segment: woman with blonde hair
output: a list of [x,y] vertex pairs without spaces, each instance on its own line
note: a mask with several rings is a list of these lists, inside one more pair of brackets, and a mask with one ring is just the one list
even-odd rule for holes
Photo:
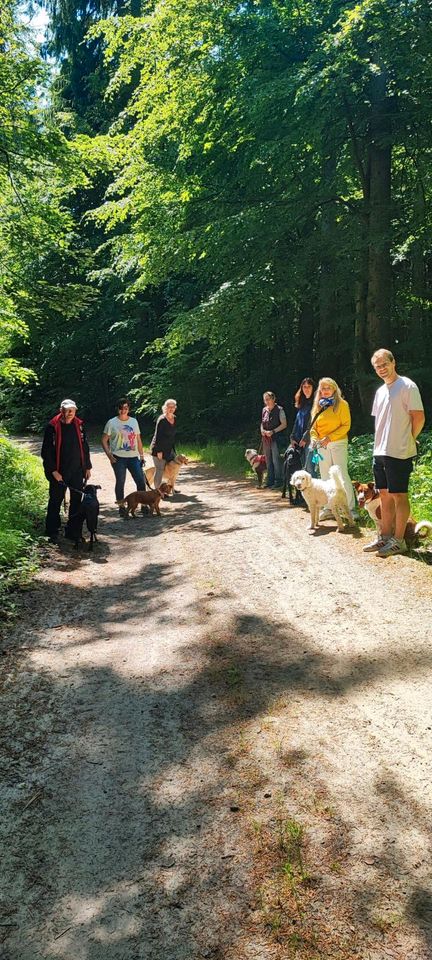
[[168,398],[162,406],[162,412],[157,421],[154,434],[150,447],[150,451],[155,460],[155,467],[154,484],[156,490],[162,481],[163,474],[166,464],[174,460],[176,456],[175,444],[176,426],[176,415],[177,403],[175,399]]
[[[321,479],[325,480],[329,479],[329,471],[331,466],[335,465],[339,466],[342,474],[344,486],[351,512],[356,515],[356,502],[352,483],[348,473],[347,459],[348,455],[348,435],[351,424],[351,417],[349,405],[343,397],[339,385],[331,378],[325,377],[320,379],[314,399],[312,410],[312,419],[319,413],[311,430],[311,441],[317,447],[320,458],[319,465]],[[332,517],[331,511],[325,508],[320,515],[320,519],[328,519]]]

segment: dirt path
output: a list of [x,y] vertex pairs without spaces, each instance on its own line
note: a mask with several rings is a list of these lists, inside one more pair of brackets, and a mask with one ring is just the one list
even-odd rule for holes
[[363,556],[358,538],[337,534],[331,523],[313,539],[307,534],[305,513],[291,509],[274,493],[258,492],[245,483],[227,482],[200,466],[184,473],[176,500],[162,505],[163,518],[119,519],[112,504],[112,474],[105,458],[96,453],[94,475],[103,485],[100,545],[92,557],[84,551],[78,559],[69,545],[47,551],[47,562],[26,599],[22,622],[7,637],[1,688],[3,725],[1,826],[3,858],[0,939],[3,960],[236,960],[432,958],[431,796],[432,696],[430,629],[432,607],[430,566],[402,556],[386,561]]

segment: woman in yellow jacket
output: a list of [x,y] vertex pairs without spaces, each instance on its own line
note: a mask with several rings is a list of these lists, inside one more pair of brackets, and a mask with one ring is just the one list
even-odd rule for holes
[[[312,418],[322,409],[311,430],[311,440],[317,443],[320,456],[319,466],[321,479],[327,480],[329,476],[329,470],[332,465],[338,465],[341,471],[350,510],[356,514],[357,508],[353,487],[348,472],[347,460],[348,452],[348,434],[351,424],[351,417],[349,405],[342,397],[341,390],[335,381],[330,378],[321,378],[315,396],[312,411]],[[331,518],[332,514],[326,507],[321,514],[321,519]]]

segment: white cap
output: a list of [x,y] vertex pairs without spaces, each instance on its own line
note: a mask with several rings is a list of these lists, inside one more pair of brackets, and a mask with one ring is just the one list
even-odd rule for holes
[[69,409],[73,408],[77,409],[77,405],[73,400],[69,399],[64,399],[61,403],[61,409]]

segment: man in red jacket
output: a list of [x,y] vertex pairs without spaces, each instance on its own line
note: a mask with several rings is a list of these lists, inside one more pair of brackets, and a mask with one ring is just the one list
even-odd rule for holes
[[76,415],[77,406],[73,400],[66,399],[61,402],[60,412],[51,419],[45,430],[41,453],[45,474],[49,482],[49,498],[45,528],[46,535],[52,542],[56,542],[61,525],[60,510],[64,497],[66,487],[70,488],[70,502],[68,520],[65,530],[65,536],[69,539],[75,540],[80,533],[81,522],[77,516],[82,497],[81,492],[85,481],[89,479],[91,472],[90,452],[83,423]]

